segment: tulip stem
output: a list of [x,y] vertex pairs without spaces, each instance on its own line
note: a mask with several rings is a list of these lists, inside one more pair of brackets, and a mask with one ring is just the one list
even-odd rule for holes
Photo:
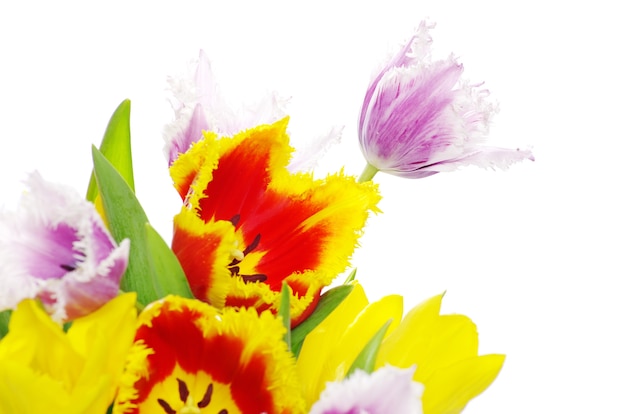
[[358,180],[358,182],[363,183],[361,182],[371,181],[372,179],[376,174],[379,170],[375,167],[368,163],[367,163],[365,167]]

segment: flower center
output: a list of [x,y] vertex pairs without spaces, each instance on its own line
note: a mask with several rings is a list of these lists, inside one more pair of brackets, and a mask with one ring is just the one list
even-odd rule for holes
[[[267,280],[267,275],[260,273],[247,273],[241,274],[242,268],[242,263],[247,255],[250,255],[259,245],[261,239],[261,235],[259,232],[255,237],[251,243],[242,251],[234,248],[231,254],[233,259],[228,266],[231,276],[240,276],[245,283],[263,282]],[[230,219],[234,226],[237,226],[241,216],[237,214]],[[250,268],[253,266],[247,266]]]
[[[213,383],[210,382],[200,401],[196,404],[193,397],[190,393],[187,384],[181,379],[177,378],[180,402],[185,404],[178,410],[174,409],[166,400],[160,398],[156,400],[166,414],[201,414],[201,408],[205,408],[210,404],[213,393]],[[218,414],[228,414],[228,409],[223,408],[218,411]]]

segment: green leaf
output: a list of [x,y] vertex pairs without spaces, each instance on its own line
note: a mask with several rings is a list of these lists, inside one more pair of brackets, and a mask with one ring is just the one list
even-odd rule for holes
[[4,337],[8,332],[8,326],[12,311],[10,310],[11,309],[0,312],[0,339]]
[[353,285],[340,285],[329,290],[321,296],[316,308],[309,317],[291,331],[291,345],[293,354],[297,357],[300,351],[303,342],[306,336],[326,318],[348,295],[353,289]]
[[[134,193],[134,183],[131,146],[130,129],[130,100],[126,99],[117,108],[111,117],[103,137],[100,147],[100,151],[122,176],[130,188]],[[89,201],[94,202],[98,194],[98,189],[94,172],[92,172],[86,198]]]
[[160,298],[156,290],[162,291],[162,288],[156,289],[157,279],[153,272],[153,261],[148,245],[147,234],[145,226],[148,220],[133,191],[122,177],[98,149],[93,146],[92,151],[94,166],[94,171],[99,191],[102,199],[104,211],[110,230],[114,238],[118,243],[127,238],[131,240],[129,260],[128,267],[122,279],[120,288],[125,291],[133,291],[137,292],[139,302],[144,305]]
[[279,308],[278,312],[278,316],[282,318],[283,325],[286,329],[286,332],[284,336],[284,339],[290,349],[291,347],[291,328],[290,305],[290,301],[291,295],[289,289],[289,287],[286,282],[283,282],[281,290],[281,299]]
[[148,223],[145,224],[147,247],[149,252],[148,257],[151,259],[152,269],[156,278],[155,289],[158,296],[163,297],[169,294],[173,294],[187,298],[192,298],[194,297],[189,286],[188,281],[178,259],[163,239],[153,227]]
[[350,283],[355,279],[357,270],[356,268],[354,269],[353,269],[346,279],[343,284],[345,285]]
[[377,331],[364,347],[355,360],[349,370],[346,376],[347,377],[353,373],[356,369],[360,369],[370,374],[374,369],[377,355],[381,344],[387,330],[390,325],[392,320],[389,320]]

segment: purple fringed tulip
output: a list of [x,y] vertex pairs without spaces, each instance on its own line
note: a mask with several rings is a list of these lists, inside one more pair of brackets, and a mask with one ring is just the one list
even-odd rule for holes
[[242,106],[234,111],[222,96],[213,74],[210,62],[205,53],[201,50],[197,61],[191,65],[189,75],[182,78],[169,77],[170,88],[173,97],[171,101],[175,114],[175,120],[165,127],[164,135],[165,143],[165,153],[170,165],[177,159],[179,154],[186,152],[192,144],[203,138],[202,131],[209,131],[221,135],[229,136],[264,123],[270,124],[286,116],[283,107],[287,101],[274,94],[269,94],[254,105]]
[[463,67],[452,55],[447,60],[431,61],[430,45],[432,41],[428,31],[435,25],[422,22],[414,35],[408,42],[375,77],[367,89],[358,124],[360,146],[368,164],[361,178],[368,181],[378,171],[408,178],[423,178],[440,172],[453,170],[462,165],[506,168],[512,163],[526,159],[535,160],[530,150],[496,148],[482,145],[488,131],[490,119],[496,108],[485,100],[489,93],[478,84],[471,84],[461,78]]
[[[221,136],[231,136],[262,124],[272,124],[286,116],[285,108],[288,100],[275,93],[268,93],[253,104],[232,107],[222,95],[216,81],[207,55],[201,50],[197,61],[190,66],[188,75],[180,78],[170,77],[169,81],[172,97],[171,102],[176,118],[164,128],[165,154],[170,167],[180,154],[187,152],[192,144],[203,139],[203,131],[211,132]],[[327,132],[308,142],[306,146],[296,151],[287,168],[292,172],[309,171],[316,167],[317,162],[330,147],[339,142],[343,127],[333,126]]]
[[422,413],[421,395],[424,387],[412,379],[416,367],[402,369],[388,365],[369,374],[360,370],[355,371],[350,377],[339,382],[328,382],[318,401],[311,407],[310,414],[357,414],[361,413],[376,414],[417,414]]
[[130,241],[126,239],[117,245],[104,225],[93,204],[83,199],[71,188],[45,182],[38,173],[32,173],[26,183],[30,190],[23,194],[19,208],[15,213],[0,213],[0,310],[14,309],[21,300],[28,298],[39,298],[48,312],[58,322],[68,321],[92,312],[117,295],[121,278],[127,266]]

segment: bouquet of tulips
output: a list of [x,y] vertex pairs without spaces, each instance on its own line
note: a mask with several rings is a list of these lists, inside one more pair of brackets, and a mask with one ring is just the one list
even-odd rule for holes
[[378,171],[406,178],[421,178],[467,165],[506,168],[510,163],[534,158],[529,150],[495,148],[483,145],[494,106],[487,101],[487,90],[462,78],[463,67],[454,57],[434,61],[430,55],[432,24],[422,23],[408,42],[377,71],[366,91],[358,122],[359,142],[367,165],[358,179],[341,171],[316,179],[310,169],[321,152],[339,135],[335,129],[304,153],[294,151],[289,142],[287,118],[279,98],[271,96],[254,108],[234,110],[223,104],[206,56],[202,51],[189,79],[171,79],[175,120],[165,128],[165,153],[173,184],[181,199],[181,210],[173,219],[173,237],[169,244],[154,230],[135,194],[130,139],[130,101],[122,102],[112,116],[99,148],[92,147],[93,172],[85,198],[73,189],[46,181],[37,172],[30,175],[18,210],[0,213],[0,404],[0,413],[314,413],[458,413],[496,378],[504,362],[503,354],[479,355],[477,329],[466,315],[440,315],[441,295],[437,295],[405,312],[401,295],[391,295],[370,303],[349,262],[367,221],[376,212],[381,195],[372,179]]

